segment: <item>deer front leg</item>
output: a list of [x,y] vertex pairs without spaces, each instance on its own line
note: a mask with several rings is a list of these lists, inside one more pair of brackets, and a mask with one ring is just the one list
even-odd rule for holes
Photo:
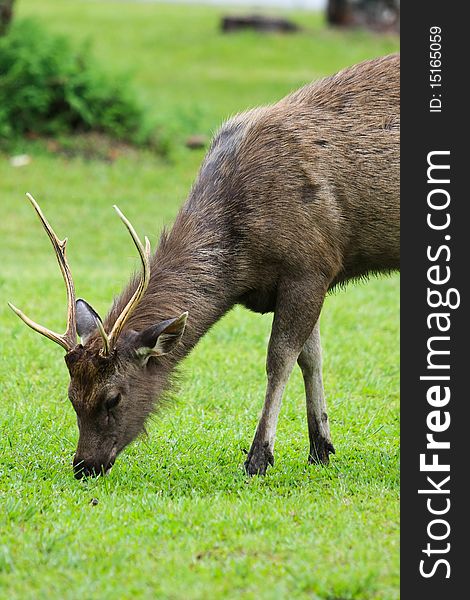
[[302,371],[305,385],[308,427],[310,446],[308,461],[312,463],[329,464],[329,454],[334,454],[335,450],[331,438],[322,378],[322,354],[319,322],[318,320],[311,334],[306,341],[298,358],[298,363]]
[[278,295],[267,356],[267,387],[264,405],[251,447],[244,465],[246,472],[250,475],[260,474],[264,475],[269,465],[274,465],[274,458],[273,453],[276,430],[284,389],[291,372],[304,345],[318,318],[326,290],[326,285],[317,283],[287,281],[278,287]]

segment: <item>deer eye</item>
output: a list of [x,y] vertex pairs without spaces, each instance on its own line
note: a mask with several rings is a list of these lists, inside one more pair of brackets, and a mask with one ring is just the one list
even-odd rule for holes
[[119,403],[121,399],[121,395],[120,393],[107,399],[105,405],[107,410],[110,410],[116,407]]

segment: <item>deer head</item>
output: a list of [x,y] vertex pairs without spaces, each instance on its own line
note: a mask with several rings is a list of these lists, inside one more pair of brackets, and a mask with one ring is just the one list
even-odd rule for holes
[[[52,229],[34,198],[27,195],[51,241],[65,282],[67,293],[67,327],[64,334],[58,334],[34,322],[21,311],[10,303],[10,307],[29,327],[60,345],[66,350],[65,360],[70,374],[69,397],[76,412],[79,431],[79,440],[73,463],[76,478],[105,474],[112,466],[119,452],[138,436],[143,429],[146,418],[152,410],[156,399],[166,387],[169,371],[169,362],[159,358],[172,352],[184,333],[188,313],[156,323],[139,331],[124,328],[130,317],[142,300],[150,282],[150,243],[146,237],[144,246],[131,224],[115,205],[114,208],[128,230],[138,250],[142,265],[142,271],[136,289],[112,325],[108,333],[102,320],[94,309],[84,300],[76,299],[74,285],[66,255],[66,239],[60,240]],[[77,334],[81,340],[77,344]]]

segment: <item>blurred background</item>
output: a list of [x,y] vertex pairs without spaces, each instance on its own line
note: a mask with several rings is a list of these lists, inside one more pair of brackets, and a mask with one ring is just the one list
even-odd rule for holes
[[[185,142],[192,148],[204,146],[208,135],[229,115],[253,105],[273,101],[314,78],[365,58],[395,49],[399,20],[399,0],[218,0],[163,3],[150,1],[64,1],[0,0],[0,123],[1,149],[25,149],[22,140],[39,140],[51,152],[59,152],[65,142],[69,153],[74,153],[73,140],[64,141],[63,136],[95,132],[137,148],[150,148],[164,156],[180,140],[178,133],[197,136]],[[111,160],[126,151],[116,146],[106,157]],[[13,160],[15,165],[25,166],[28,158]],[[94,137],[90,153],[100,153]]]

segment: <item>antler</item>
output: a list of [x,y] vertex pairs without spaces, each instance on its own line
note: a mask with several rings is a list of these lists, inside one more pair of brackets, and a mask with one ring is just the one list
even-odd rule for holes
[[[10,307],[29,327],[60,345],[68,352],[76,346],[77,331],[76,320],[76,300],[73,280],[66,258],[66,248],[67,238],[61,241],[52,229],[37,203],[31,195],[26,194],[39,217],[51,241],[66,285],[68,309],[66,332],[62,335],[54,332],[34,322],[21,311],[12,304],[8,303]],[[107,356],[111,352],[125,324],[144,294],[148,286],[150,278],[150,256],[151,252],[149,239],[145,236],[145,248],[131,224],[118,207],[114,205],[116,211],[128,230],[137,248],[142,264],[142,274],[137,289],[117,319],[110,333],[106,333],[101,322],[98,318],[96,323],[103,341],[102,355]]]
[[67,312],[67,328],[64,334],[58,334],[36,323],[30,319],[20,310],[10,303],[8,303],[10,307],[29,327],[60,345],[67,351],[71,350],[75,347],[77,334],[76,328],[75,297],[74,283],[66,257],[66,248],[67,238],[61,241],[52,229],[34,198],[28,193],[26,195],[33,206],[42,223],[42,224],[52,243],[62,274],[66,286],[68,307]]
[[[142,264],[142,274],[137,288],[133,295],[117,319],[108,337],[108,348],[113,348],[125,324],[140,301],[144,294],[148,286],[150,279],[150,256],[151,252],[150,243],[147,237],[145,237],[145,249],[142,243],[132,225],[116,205],[112,206],[128,230],[139,253]],[[104,350],[106,354],[106,343]]]

